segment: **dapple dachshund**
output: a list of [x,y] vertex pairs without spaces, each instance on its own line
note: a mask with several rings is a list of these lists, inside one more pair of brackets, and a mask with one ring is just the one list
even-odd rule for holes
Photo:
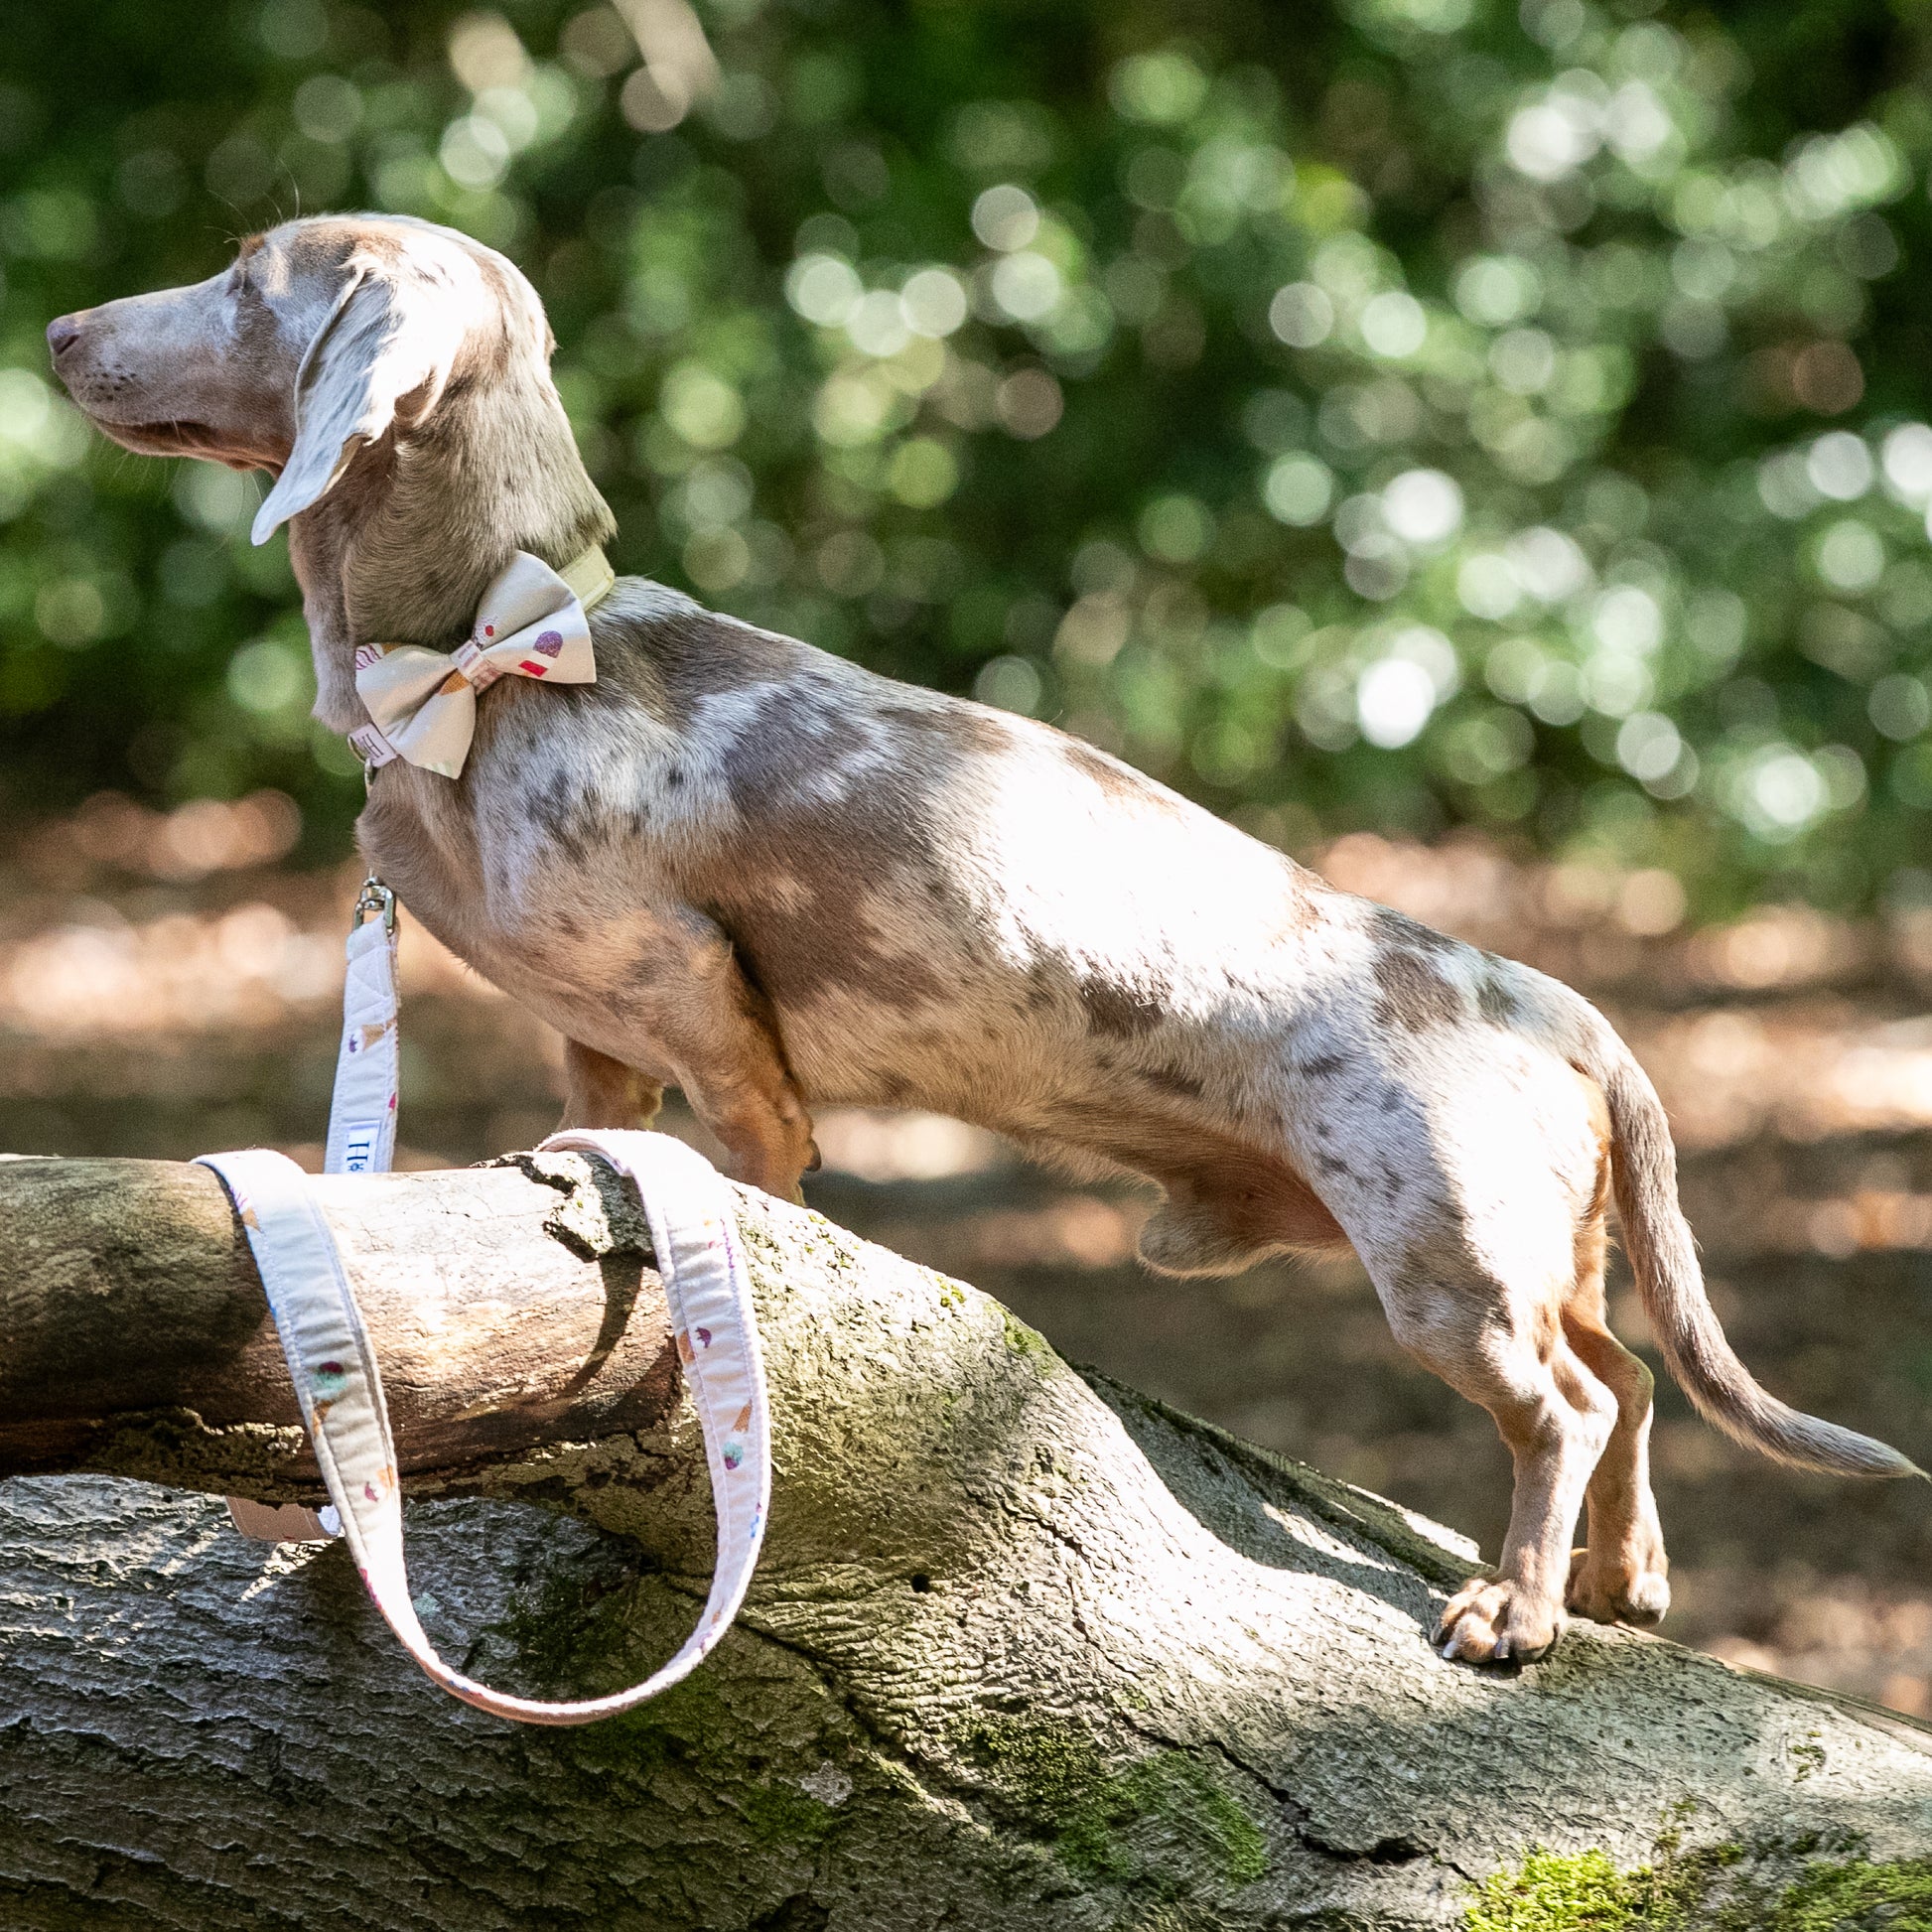
[[[1678,1199],[1673,1142],[1653,1086],[1603,1019],[1567,987],[1340,891],[1106,754],[1036,722],[897,683],[642,579],[623,579],[591,613],[596,681],[559,687],[506,676],[479,703],[468,762],[454,780],[398,759],[373,773],[360,843],[416,917],[474,967],[565,1033],[571,1125],[640,1126],[675,1083],[749,1183],[795,1199],[817,1104],[924,1108],[987,1126],[1064,1171],[1147,1175],[1166,1196],[1139,1238],[1145,1263],[1174,1277],[1232,1273],[1274,1253],[1355,1250],[1404,1348],[1492,1415],[1515,1462],[1513,1513],[1496,1575],[1472,1580],[1442,1612],[1444,1653],[1483,1664],[1545,1653],[1566,1614],[1652,1625],[1667,1609],[1666,1559],[1647,1472],[1652,1377],[1605,1326],[1605,1214],[1611,1198],[1659,1347],[1700,1411],[1729,1435],[1795,1466],[1862,1476],[1914,1472],[1890,1448],[1795,1412],[1757,1387],[1722,1334]],[[313,642],[320,721],[346,735],[369,725],[354,679],[358,646],[462,643],[484,589],[518,550],[560,570],[610,537],[614,519],[584,470],[548,367],[553,341],[535,291],[504,257],[453,231],[396,216],[304,217],[244,242],[230,267],[203,282],[59,318],[48,331],[59,374],[83,412],[126,449],[269,472],[256,542],[285,522]],[[1587,1498],[1587,1549],[1570,1547]]]

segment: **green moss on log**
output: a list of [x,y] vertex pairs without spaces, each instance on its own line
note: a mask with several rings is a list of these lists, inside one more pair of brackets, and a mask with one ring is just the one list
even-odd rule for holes
[[966,1759],[988,1770],[997,1795],[1018,1812],[1021,1827],[1051,1839],[1058,1854],[1071,1868],[1089,1878],[1148,1883],[1157,1892],[1165,1888],[1158,1845],[1163,1838],[1185,1850],[1177,1863],[1203,1863],[1206,1869],[1236,1886],[1255,1881],[1268,1867],[1267,1844],[1258,1825],[1199,1755],[1179,1748],[1157,1751],[1120,1769],[1110,1769],[1095,1744],[1072,1725],[1033,1717],[981,1715],[961,1725],[956,1738]]
[[1575,1854],[1533,1853],[1520,1867],[1492,1874],[1481,1883],[1464,1916],[1464,1932],[1932,1932],[1932,1858],[1877,1863],[1856,1856],[1810,1859],[1795,1880],[1768,1876],[1811,1849],[1804,1845],[1718,1846],[1682,1855],[1665,1839],[1657,1863],[1621,1873],[1603,1852],[1594,1849]]
[[1517,1870],[1494,1873],[1484,1881],[1465,1915],[1465,1932],[1623,1932],[1636,1924],[1638,1876],[1620,1873],[1605,1854],[1593,1849],[1574,1856],[1534,1852]]
[[1057,1360],[1054,1350],[1042,1335],[1008,1311],[1002,1311],[1004,1321],[1004,1337],[1007,1347],[1015,1354],[1031,1360],[1042,1367]]
[[494,1628],[514,1646],[522,1677],[541,1695],[576,1695],[570,1688],[591,1678],[607,1678],[632,1639],[625,1591],[636,1582],[637,1572],[605,1546],[577,1565],[546,1570],[533,1586],[514,1592]]
[[1932,1858],[1884,1864],[1856,1861],[1840,1864],[1818,1863],[1784,1893],[1769,1932],[1932,1932]]

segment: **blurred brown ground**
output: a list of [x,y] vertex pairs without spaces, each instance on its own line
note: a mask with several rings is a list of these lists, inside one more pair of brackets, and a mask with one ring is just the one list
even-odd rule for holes
[[[1932,917],[1854,927],[1799,908],[1767,908],[1726,929],[1680,933],[1682,899],[1668,876],[1513,865],[1477,842],[1425,850],[1354,836],[1316,856],[1335,881],[1571,980],[1605,1006],[1657,1079],[1681,1139],[1687,1204],[1704,1249],[1714,1301],[1746,1362],[1785,1398],[1932,1459]],[[217,1147],[269,1142],[318,1165],[335,1049],[343,925],[354,876],[291,872],[280,863],[297,829],[287,802],[269,794],[161,816],[109,797],[0,853],[0,1149],[180,1158]],[[820,1122],[826,1170],[808,1182],[814,1205],[863,1234],[979,1284],[1042,1330],[1064,1354],[1471,1532],[1493,1553],[1506,1517],[1509,1468],[1487,1419],[1401,1356],[1359,1270],[1269,1266],[1232,1281],[1174,1285],[1144,1274],[1129,1257],[1146,1197],[1134,1187],[1071,1186],[1019,1163],[988,1136],[932,1117],[843,1113]],[[1795,1475],[1728,1446],[1661,1379],[1656,1471],[1677,1598],[1667,1633],[1733,1659],[1932,1715],[1932,1493],[1919,1483],[1858,1486]],[[460,1165],[538,1139],[556,1120],[556,1039],[405,922],[404,1164]],[[1645,1325],[1625,1279],[1612,1296],[1619,1332],[1647,1348]]]

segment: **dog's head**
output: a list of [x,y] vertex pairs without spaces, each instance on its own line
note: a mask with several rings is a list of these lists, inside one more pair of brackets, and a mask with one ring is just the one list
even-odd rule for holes
[[549,330],[535,292],[507,259],[451,229],[394,215],[323,215],[292,221],[244,242],[229,268],[198,284],[119,300],[57,319],[47,330],[57,371],[76,403],[105,434],[137,453],[194,456],[277,476],[252,525],[256,544],[333,488],[362,449],[425,423],[471,365],[500,373],[524,358],[548,387]]

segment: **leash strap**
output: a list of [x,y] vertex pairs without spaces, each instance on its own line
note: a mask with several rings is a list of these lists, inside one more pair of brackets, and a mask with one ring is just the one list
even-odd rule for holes
[[396,904],[394,895],[371,873],[356,902],[346,948],[343,1031],[334,1089],[324,1172],[332,1173],[387,1173],[392,1168],[399,1092],[399,1006],[396,969]]
[[377,1364],[337,1245],[299,1167],[276,1152],[252,1150],[201,1157],[223,1180],[250,1242],[322,1472],[364,1584],[392,1630],[426,1673],[452,1696],[492,1715],[529,1724],[573,1726],[633,1709],[689,1674],[721,1638],[741,1606],[761,1547],[771,1485],[769,1421],[759,1337],[728,1185],[704,1158],[671,1137],[652,1133],[583,1130],[553,1135],[543,1150],[594,1153],[635,1183],[646,1215],[678,1352],[706,1443],[717,1524],[717,1562],[703,1618],[673,1658],[646,1681],[617,1695],[575,1702],[545,1702],[496,1693],[442,1661],[422,1627],[407,1586],[396,1458]]
[[[394,894],[371,871],[354,904],[346,947],[343,1029],[333,1094],[324,1172],[332,1173],[381,1173],[392,1168],[399,1092],[399,1002],[397,972],[397,907]],[[298,1505],[270,1506],[246,1498],[228,1497],[231,1524],[240,1534],[259,1541],[327,1542],[342,1533],[334,1506],[318,1513]]]

